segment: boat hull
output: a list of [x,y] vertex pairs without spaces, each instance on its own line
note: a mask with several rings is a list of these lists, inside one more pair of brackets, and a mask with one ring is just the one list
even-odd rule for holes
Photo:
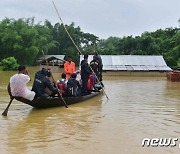
[[[23,98],[21,97],[15,97],[16,100],[22,102],[31,106],[35,108],[49,108],[53,107],[64,106],[64,103],[61,97],[44,98],[43,97],[37,98],[31,101]],[[83,96],[73,97],[63,97],[67,105],[69,105],[81,102],[87,100],[96,96],[102,93],[102,90],[98,92],[92,92],[91,94]]]
[[167,79],[174,82],[180,82],[180,71],[172,71],[174,72],[169,72],[167,75]]

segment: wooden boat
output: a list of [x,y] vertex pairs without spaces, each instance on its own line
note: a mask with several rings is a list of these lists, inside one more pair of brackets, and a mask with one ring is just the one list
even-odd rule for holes
[[178,82],[180,82],[180,71],[176,70],[178,71],[173,71],[168,73],[167,75],[167,79],[171,81]]
[[[57,97],[45,98],[41,97],[39,98],[35,98],[35,99],[31,101],[21,97],[14,97],[16,100],[22,102],[31,106],[35,108],[48,108],[53,107],[64,106],[64,103],[61,97]],[[102,90],[98,91],[100,92],[92,92],[91,94],[83,96],[73,97],[63,97],[67,105],[78,103],[89,99],[98,95],[102,93],[104,91]]]

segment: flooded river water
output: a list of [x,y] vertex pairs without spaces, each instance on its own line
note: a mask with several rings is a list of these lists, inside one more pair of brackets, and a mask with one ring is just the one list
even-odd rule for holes
[[[47,154],[51,153],[56,154],[113,154],[161,154],[180,153],[179,142],[180,144],[180,82],[170,82],[162,77],[154,78],[146,77],[111,77],[106,76],[104,79],[105,91],[110,99],[108,101],[103,94],[92,99],[81,103],[69,106],[69,108],[61,107],[38,110],[20,102],[13,101],[10,107],[7,117],[0,116],[0,153],[5,154],[17,154],[21,153],[26,154]],[[7,93],[6,88],[9,78],[16,72],[0,72],[0,113],[2,113],[9,102],[9,97]],[[142,140],[145,138],[178,138],[177,145],[174,147],[151,147],[142,147]],[[36,69],[30,70],[31,76],[33,76]],[[55,79],[58,79],[59,74],[54,74]],[[28,85],[31,87],[33,81]]]

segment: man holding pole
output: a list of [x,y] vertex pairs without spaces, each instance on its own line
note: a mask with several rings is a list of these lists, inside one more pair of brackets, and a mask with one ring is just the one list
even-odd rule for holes
[[98,65],[99,69],[98,67],[99,72],[99,76],[98,76],[100,81],[102,81],[102,71],[103,65],[101,57],[96,51],[94,55],[95,56],[97,61],[98,61]]

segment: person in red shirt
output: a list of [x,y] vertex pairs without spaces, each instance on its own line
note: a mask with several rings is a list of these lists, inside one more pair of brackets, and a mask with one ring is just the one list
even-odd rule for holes
[[72,60],[71,56],[68,56],[67,60],[64,64],[64,72],[66,75],[66,79],[68,79],[72,76],[70,75],[75,72],[75,64]]
[[95,85],[96,84],[96,80],[95,82],[96,78],[94,74],[90,74],[92,75],[89,75],[89,77],[87,85],[87,89],[89,92],[96,91],[97,93],[98,90]]

